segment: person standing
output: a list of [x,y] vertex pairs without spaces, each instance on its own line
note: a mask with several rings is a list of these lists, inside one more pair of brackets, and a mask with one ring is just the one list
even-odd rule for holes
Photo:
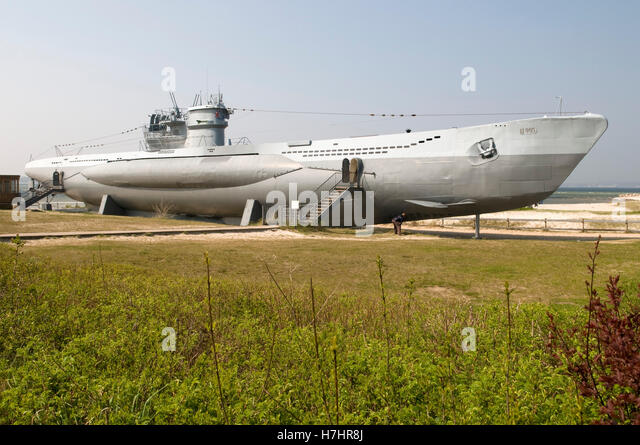
[[401,235],[401,226],[404,221],[406,217],[406,215],[403,211],[401,214],[393,218],[392,220],[394,227],[394,233],[398,235]]

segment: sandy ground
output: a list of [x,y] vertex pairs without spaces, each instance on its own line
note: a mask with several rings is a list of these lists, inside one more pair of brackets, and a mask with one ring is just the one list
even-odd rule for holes
[[[635,212],[628,214],[619,204],[611,203],[584,203],[582,204],[543,204],[532,210],[515,210],[481,215],[481,219],[489,220],[485,225],[498,225],[506,228],[508,218],[511,228],[526,229],[537,231],[544,229],[544,221],[547,220],[547,228],[551,230],[573,231],[582,232],[582,219],[586,219],[585,226],[589,233],[595,230],[610,229],[622,234],[625,230],[640,231],[640,215]],[[445,228],[450,228],[458,226],[466,226],[471,228],[474,216],[467,216],[462,218],[469,221],[459,221],[460,218],[452,219],[445,219]],[[434,228],[442,224],[442,219],[435,219],[412,222],[406,227],[423,227]],[[595,220],[593,223],[588,220]],[[491,221],[496,219],[501,221]]]
[[[277,229],[261,232],[238,233],[180,234],[144,236],[104,236],[99,238],[80,238],[76,237],[36,239],[27,241],[27,247],[66,245],[82,245],[93,244],[97,242],[123,242],[141,244],[153,244],[167,242],[197,241],[205,243],[209,242],[234,240],[241,241],[316,240],[342,240],[368,242],[379,241],[408,242],[418,240],[436,240],[440,238],[471,238],[474,234],[473,229],[466,227],[447,227],[443,229],[436,227],[406,227],[402,236],[397,236],[390,232],[381,234],[377,233],[373,236],[355,236],[351,234],[301,233],[293,230]],[[489,228],[482,228],[481,237],[488,239],[576,240],[592,240],[597,238],[600,234],[596,232],[583,233],[579,232],[527,230],[508,230]],[[604,240],[617,241],[640,240],[640,234],[629,234],[610,232],[601,234]],[[392,229],[392,225],[379,225],[380,228]]]
[[[374,241],[402,241],[436,239],[422,234],[413,234],[407,233],[400,237],[396,236],[391,233],[381,234],[377,233],[373,236],[356,236],[351,234],[303,233],[292,230],[274,228],[268,231],[243,233],[239,232],[196,234],[176,234],[147,236],[143,235],[133,236],[100,236],[99,241],[129,242],[134,243],[149,244],[178,241],[192,241],[207,242],[221,240],[227,241],[232,240],[250,241],[255,240],[288,240],[301,239],[312,240],[316,239],[327,240]],[[91,237],[66,237],[64,238],[49,238],[27,240],[27,246],[83,245],[96,243],[99,238]],[[386,224],[379,227],[387,228]]]
[[[481,227],[481,238],[490,239],[520,239],[543,240],[594,240],[601,236],[603,240],[617,240],[621,241],[632,240],[640,240],[640,233],[608,232],[599,232],[595,230],[584,232],[577,230],[551,230],[547,231],[532,229],[524,229],[510,230],[491,227]],[[474,231],[472,227],[451,226],[447,226],[443,228],[435,226],[431,227],[424,225],[415,226],[403,228],[403,231],[410,233],[420,233],[424,239],[424,235],[430,235],[434,236],[468,238],[473,237]]]
[[[481,234],[490,239],[590,239],[597,237],[600,229],[604,239],[640,239],[640,233],[624,233],[625,225],[623,221],[613,219],[611,215],[618,215],[619,207],[611,203],[592,203],[588,204],[543,204],[532,210],[516,210],[482,215],[481,218],[496,219],[501,221],[486,221],[481,227]],[[383,224],[375,227],[389,229],[387,233],[377,233],[373,236],[356,236],[348,234],[302,232],[277,228],[260,232],[239,232],[196,234],[160,234],[151,236],[143,235],[105,235],[100,240],[141,243],[147,244],[172,241],[199,241],[204,242],[220,240],[275,240],[308,239],[374,241],[382,241],[386,240],[403,241],[433,239],[437,237],[471,237],[473,233],[473,216],[467,216],[464,221],[445,219],[445,227],[440,227],[442,219],[407,222],[403,227],[407,232],[401,237],[393,236],[391,224]],[[96,238],[67,237],[69,238],[48,238],[28,241],[29,246],[70,245],[82,245],[96,242]],[[587,232],[582,232],[582,222],[566,222],[561,220],[581,220],[582,218],[609,221],[603,225],[589,227],[587,222]],[[640,231],[640,214],[626,215],[630,231]],[[511,229],[506,229],[507,217],[510,221]],[[549,229],[543,232],[545,218]],[[617,229],[616,231],[601,230],[602,228]],[[517,221],[520,219],[526,219],[534,221]]]
[[[603,219],[611,218],[614,215],[619,215],[624,211],[620,204],[608,203],[582,203],[580,204],[543,204],[536,207],[534,211],[510,211],[491,214],[490,216],[513,217],[545,218],[566,219],[584,218]],[[635,219],[640,221],[640,215],[626,215],[628,219]]]
[[[150,244],[169,241],[198,241],[231,240],[254,240],[287,239],[304,238],[305,235],[294,231],[275,229],[268,231],[260,232],[238,233],[233,232],[229,233],[187,234],[156,235],[150,236],[143,235],[131,236],[103,236],[99,238],[100,241],[109,241],[132,242],[146,244]],[[99,240],[94,237],[66,237],[64,238],[49,238],[29,240],[26,242],[30,246],[76,245],[92,244]]]
[[[500,218],[504,219],[508,218],[515,219],[521,218],[526,219],[583,219],[612,219],[613,215],[619,216],[622,208],[611,203],[589,203],[587,204],[546,204],[540,205],[532,210],[517,210],[485,214],[481,217],[490,218]],[[634,214],[625,215],[627,219],[640,222],[640,215]],[[473,216],[468,217],[473,219]]]

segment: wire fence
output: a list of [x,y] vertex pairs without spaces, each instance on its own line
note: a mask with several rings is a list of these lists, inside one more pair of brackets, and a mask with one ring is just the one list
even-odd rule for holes
[[86,205],[84,202],[74,201],[49,201],[51,202],[40,201],[30,206],[29,209],[50,210],[63,210],[78,209],[82,209],[86,210]]
[[[510,230],[531,230],[554,231],[607,232],[640,233],[640,219],[634,218],[606,219],[592,219],[586,218],[566,219],[544,218],[512,218],[480,217],[480,228],[494,228]],[[475,227],[475,217],[451,217],[423,222],[420,226],[447,228],[464,227]]]

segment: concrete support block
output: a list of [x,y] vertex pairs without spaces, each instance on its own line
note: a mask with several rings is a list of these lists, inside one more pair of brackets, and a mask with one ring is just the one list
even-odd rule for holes
[[250,223],[258,221],[263,215],[263,209],[261,204],[257,200],[253,199],[248,199],[246,202],[241,221],[240,226],[246,226],[250,224]]
[[99,214],[104,215],[125,215],[126,211],[119,206],[113,199],[110,195],[106,194],[102,196],[99,212]]

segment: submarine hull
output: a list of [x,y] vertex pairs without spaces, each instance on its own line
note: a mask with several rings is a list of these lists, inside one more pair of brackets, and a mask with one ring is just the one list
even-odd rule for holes
[[281,191],[290,203],[303,191],[320,192],[328,190],[346,164],[355,159],[363,165],[357,189],[374,193],[374,219],[376,223],[388,222],[392,216],[404,211],[410,219],[436,218],[502,211],[536,203],[551,195],[564,181],[607,129],[607,120],[601,115],[587,114],[583,116],[544,117],[445,130],[315,141],[302,144],[275,143],[249,146],[226,146],[197,150],[182,149],[171,154],[127,153],[108,155],[98,163],[87,157],[67,160],[57,158],[35,161],[27,165],[27,175],[46,182],[54,171],[64,171],[65,192],[73,198],[97,206],[106,193],[122,208],[128,210],[153,211],[156,206],[164,204],[171,212],[218,217],[240,217],[248,199],[253,199],[266,206],[270,191]]

